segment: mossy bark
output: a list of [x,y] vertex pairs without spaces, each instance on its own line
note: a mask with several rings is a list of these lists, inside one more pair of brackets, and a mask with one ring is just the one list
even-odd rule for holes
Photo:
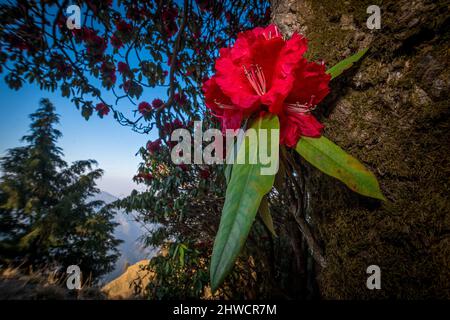
[[[449,1],[410,1],[406,0],[360,1],[272,0],[273,20],[287,37],[295,31],[305,34],[309,40],[308,59],[322,59],[330,66],[363,48],[370,47],[370,51],[361,63],[331,84],[332,92],[319,108],[319,116],[326,126],[325,135],[361,161],[376,174],[388,202],[381,203],[354,194],[341,184],[305,164],[308,190],[312,197],[311,207],[316,235],[324,251],[327,265],[316,274],[322,298],[348,299],[401,298],[450,298],[450,202],[449,198],[450,174],[450,132],[449,85],[450,80],[449,17]],[[366,288],[367,268],[370,264],[381,267],[381,290],[370,290]],[[381,30],[369,30],[365,24],[369,15],[366,10],[372,3],[381,7]]]

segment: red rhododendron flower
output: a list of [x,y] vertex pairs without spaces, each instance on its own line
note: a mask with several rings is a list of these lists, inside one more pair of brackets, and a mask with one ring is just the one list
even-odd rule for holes
[[140,172],[139,174],[135,176],[135,179],[139,181],[145,181],[149,182],[153,179],[153,175],[150,173]]
[[87,53],[97,60],[100,60],[106,50],[107,44],[104,38],[100,37],[95,30],[87,27],[84,27],[80,29],[76,29],[72,30],[72,32],[77,40],[85,41],[87,49]]
[[176,103],[180,105],[182,105],[186,104],[187,100],[187,98],[184,94],[176,93],[175,93],[173,98]]
[[106,104],[102,103],[98,103],[96,106],[96,111],[97,111],[99,116],[102,117],[108,114],[110,110],[108,106]]
[[158,139],[154,141],[149,141],[146,146],[148,151],[152,154],[160,150],[161,146],[161,139]]
[[57,64],[56,68],[62,75],[65,78],[71,77],[72,73],[73,73],[73,69],[72,69],[71,65],[68,64],[64,62],[61,62]]
[[149,113],[150,115],[151,109],[152,109],[150,104],[147,102],[141,102],[138,106],[138,110],[144,117],[148,117]]
[[325,73],[324,65],[308,62],[303,56],[307,49],[307,40],[301,35],[294,33],[290,40],[284,40],[275,25],[271,25],[266,28],[257,28],[239,34],[233,47],[221,49],[215,67],[217,73],[203,84],[206,105],[216,117],[220,119],[223,130],[240,128],[242,120],[259,110],[268,111],[279,116],[281,128],[280,142],[289,146],[294,146],[302,135],[315,137],[320,136],[320,131],[323,127],[310,113],[311,109],[329,93],[328,84],[330,76]]
[[118,71],[122,74],[128,72],[130,70],[128,64],[124,62],[119,62],[118,65]]
[[128,23],[123,20],[120,20],[115,23],[117,30],[125,34],[130,33],[132,30],[132,25]]
[[119,49],[123,46],[123,42],[115,35],[112,35],[110,39],[110,42],[113,47],[117,49]]
[[172,122],[174,129],[181,128],[183,127],[183,123],[180,121],[182,120],[176,119]]
[[101,66],[102,79],[107,87],[109,87],[116,82],[116,75],[115,70],[116,72],[115,66],[113,63],[107,62],[103,62]]
[[[179,128],[183,128],[183,124],[179,119],[175,119],[173,122],[169,122],[165,123],[161,129],[161,133],[163,136],[167,136],[171,135],[172,131]],[[176,142],[172,141],[167,141],[167,145],[168,143],[169,147],[174,147],[172,146],[176,145]]]
[[128,92],[132,86],[133,84],[134,83],[130,80],[128,80],[124,82],[123,85],[123,89],[127,94]]
[[152,107],[155,109],[157,109],[163,106],[164,104],[164,102],[160,99],[156,98],[158,99],[154,99],[152,102]]
[[172,37],[178,30],[178,27],[176,23],[176,19],[178,16],[178,10],[176,7],[166,6],[162,9],[161,17],[162,19],[162,24],[164,29],[168,36],[168,37]]

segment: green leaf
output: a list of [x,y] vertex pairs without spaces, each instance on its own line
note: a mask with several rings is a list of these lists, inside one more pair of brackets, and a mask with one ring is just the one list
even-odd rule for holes
[[225,164],[225,168],[224,173],[227,185],[228,185],[229,182],[231,178],[232,170],[232,165],[230,164]]
[[[224,206],[218,232],[214,244],[210,269],[211,287],[213,292],[217,289],[231,270],[245,242],[261,202],[263,196],[269,192],[273,186],[275,175],[261,175],[261,169],[267,166],[257,161],[256,164],[251,164],[247,160],[245,164],[234,164],[233,167],[230,181],[227,188]],[[268,129],[267,140],[269,150],[272,142],[276,144],[278,154],[278,145],[279,141],[278,136],[275,142],[270,140],[271,134],[270,129],[279,129],[279,119],[275,116],[268,115],[257,119],[252,123],[251,128],[255,130],[258,143],[249,148],[249,138],[246,134],[244,142],[239,148],[236,160],[242,156],[247,155],[249,159],[253,157],[257,157],[260,147],[260,129]],[[275,160],[277,166],[279,158],[277,153]]]
[[366,196],[382,200],[386,200],[381,191],[377,180],[373,173],[366,169],[358,160],[347,153],[338,146],[322,135],[320,138],[315,138],[301,137],[296,147],[296,151],[306,160],[323,172],[341,181],[345,184],[352,190]]
[[275,237],[277,236],[276,232],[274,228],[273,221],[270,211],[268,202],[266,197],[264,196],[262,200],[258,211],[261,218],[264,224],[271,234]]
[[332,79],[336,78],[338,76],[353,65],[356,62],[368,51],[368,47],[347,58],[341,61],[331,68],[326,71],[326,73],[330,74]]
[[238,149],[240,146],[242,142],[243,136],[243,131],[240,131],[237,137],[236,136],[236,141],[234,141],[232,147],[231,145],[231,150],[229,150],[227,155],[226,158],[225,168],[224,173],[227,185],[228,185],[229,182],[231,178],[232,171],[233,165],[230,163],[228,163],[228,159],[232,156],[236,159]]
[[185,254],[185,248],[187,248],[183,245],[180,245],[179,252],[179,262],[181,267],[184,267],[185,259],[184,260]]
[[89,119],[93,112],[93,108],[89,106],[83,106],[82,109],[82,116],[86,119],[84,120],[89,120]]

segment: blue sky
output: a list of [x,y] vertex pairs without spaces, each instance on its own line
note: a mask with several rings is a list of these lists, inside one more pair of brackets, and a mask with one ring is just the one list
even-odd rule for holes
[[[120,197],[129,194],[133,188],[139,189],[143,187],[133,183],[132,178],[136,173],[140,158],[135,155],[141,146],[145,145],[148,140],[153,140],[157,138],[156,131],[146,135],[133,132],[130,127],[124,127],[114,120],[112,112],[100,120],[95,111],[88,122],[84,119],[69,98],[62,98],[59,88],[54,92],[40,91],[38,86],[34,84],[26,84],[18,91],[10,90],[3,79],[7,73],[3,71],[0,75],[0,157],[4,154],[7,149],[20,145],[20,138],[27,132],[29,123],[28,115],[37,109],[40,98],[48,98],[53,102],[60,117],[60,129],[64,135],[59,142],[59,146],[63,148],[65,155],[65,160],[69,162],[84,159],[96,159],[99,163],[99,167],[105,171],[103,178],[98,182],[98,186],[103,190]],[[144,101],[151,102],[154,98],[167,99],[166,87],[153,88],[146,88],[137,103]],[[138,108],[125,99],[121,99],[115,108],[125,115],[133,117],[132,111]],[[108,104],[114,104],[115,98],[112,93],[103,89],[102,96]],[[130,56],[130,67],[137,67],[136,57]],[[121,82],[121,75],[117,72],[117,78],[116,89],[121,92],[117,87]],[[99,85],[99,81],[87,75],[94,85]],[[122,61],[121,57],[116,57],[117,61]],[[86,8],[82,7],[82,15]],[[94,105],[100,101],[93,101]],[[6,1],[0,0],[0,4]]]
[[[60,130],[64,133],[58,144],[64,149],[65,158],[68,162],[85,159],[96,159],[99,163],[99,167],[104,169],[105,173],[102,179],[98,181],[98,186],[103,190],[117,196],[128,195],[133,188],[141,188],[132,182],[132,177],[136,172],[140,157],[135,155],[139,148],[144,145],[148,140],[156,138],[156,133],[146,135],[135,133],[130,128],[119,125],[113,118],[111,114],[101,119],[94,113],[90,120],[86,121],[69,99],[61,97],[60,91],[51,92],[45,91],[40,91],[36,85],[26,85],[18,91],[14,91],[8,88],[3,79],[5,75],[4,73],[0,75],[0,157],[8,149],[20,145],[20,138],[27,132],[29,124],[28,115],[35,111],[41,98],[48,98],[52,101],[60,115]],[[165,90],[147,89],[140,100],[152,101],[156,97],[165,98]],[[121,100],[118,110],[131,110],[137,108],[127,101]]]

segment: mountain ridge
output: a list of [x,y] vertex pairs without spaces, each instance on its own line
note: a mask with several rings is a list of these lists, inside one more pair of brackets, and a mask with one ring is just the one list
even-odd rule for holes
[[[133,217],[138,213],[134,212],[127,214],[122,210],[116,209],[116,214],[114,220],[119,224],[116,228],[114,232],[115,237],[124,241],[118,247],[120,254],[120,256],[115,265],[114,270],[102,277],[102,282],[107,283],[123,274],[126,270],[128,266],[132,265],[142,260],[150,259],[157,253],[155,248],[145,248],[139,239],[147,234],[149,232]],[[100,200],[105,202],[106,205],[120,199],[109,192],[102,190],[91,199],[93,200]],[[151,230],[153,226],[147,227]]]

